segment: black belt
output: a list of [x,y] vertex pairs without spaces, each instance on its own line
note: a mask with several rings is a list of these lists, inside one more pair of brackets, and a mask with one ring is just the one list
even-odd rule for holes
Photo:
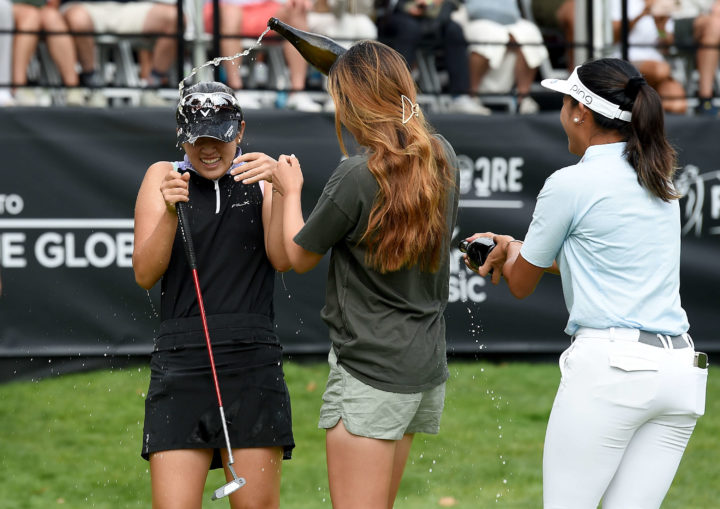
[[[688,341],[681,335],[674,336],[662,335],[641,330],[639,333],[638,342],[658,347],[665,348],[666,346],[665,342],[669,342],[675,350],[689,347]],[[662,336],[662,339],[658,336]]]

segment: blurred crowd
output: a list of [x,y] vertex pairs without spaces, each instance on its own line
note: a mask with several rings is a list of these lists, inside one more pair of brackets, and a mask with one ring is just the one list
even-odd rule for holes
[[[574,68],[576,48],[575,0],[220,0],[218,12],[221,56],[238,55],[263,33],[270,17],[276,17],[297,28],[326,35],[345,45],[361,39],[378,39],[402,53],[417,77],[422,92],[445,96],[443,111],[485,115],[490,114],[498,96],[515,112],[528,115],[538,111],[539,79],[564,76]],[[0,0],[0,106],[56,104],[102,107],[108,105],[108,87],[137,86],[144,92],[140,95],[145,106],[168,104],[168,98],[157,91],[177,87],[177,7],[174,0]],[[666,112],[718,115],[716,102],[720,37],[720,0],[627,0],[627,25],[623,26],[622,0],[606,0],[613,37],[600,56],[622,56],[620,43],[629,43],[627,57],[661,94]],[[291,45],[276,40],[247,56],[223,62],[219,78],[234,90],[245,108],[259,108],[265,105],[251,91],[264,88],[285,90],[275,106],[306,111],[321,111],[333,108],[324,91],[324,79],[309,66]],[[191,1],[185,0],[186,41],[200,36],[207,44],[208,58],[212,58],[213,2],[205,0],[200,21]],[[119,45],[125,40],[124,53],[103,50],[110,45]],[[202,26],[204,33],[194,35],[193,26]],[[189,50],[184,60],[192,67]],[[50,71],[56,82],[48,84]]]

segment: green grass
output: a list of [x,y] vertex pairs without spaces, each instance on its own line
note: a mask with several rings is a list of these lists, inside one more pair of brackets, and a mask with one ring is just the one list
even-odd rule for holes
[[[142,429],[144,396],[150,376],[147,367],[131,367],[126,369],[70,375],[34,382],[18,382],[0,385],[0,506],[4,509],[67,508],[130,508],[150,506],[149,465],[139,457]],[[396,504],[397,509],[437,508],[442,497],[454,497],[456,509],[493,507],[541,508],[541,455],[546,422],[560,373],[555,364],[453,362],[440,435],[434,436],[417,435]],[[327,365],[286,362],[286,376],[292,399],[296,446],[293,459],[283,465],[282,507],[293,509],[330,508],[330,502],[325,465],[324,433],[316,428],[321,396],[327,372]],[[712,509],[720,506],[720,485],[717,481],[720,426],[720,381],[711,367],[706,416],[700,420],[663,508],[688,509]],[[225,482],[220,471],[212,471],[208,479],[204,508],[228,507],[227,502],[210,502],[211,491]]]

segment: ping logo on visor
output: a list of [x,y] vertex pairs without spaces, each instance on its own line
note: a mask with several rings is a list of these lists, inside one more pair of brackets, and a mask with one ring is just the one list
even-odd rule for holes
[[590,109],[610,119],[619,119],[627,122],[631,122],[631,111],[621,110],[619,106],[601,97],[590,90],[581,82],[577,73],[578,65],[567,80],[553,79],[546,79],[542,80],[541,85],[549,89],[563,93],[572,97]]

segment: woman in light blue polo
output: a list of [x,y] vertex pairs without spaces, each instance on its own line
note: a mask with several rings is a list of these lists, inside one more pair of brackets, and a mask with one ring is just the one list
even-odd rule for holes
[[477,273],[485,276],[492,268],[495,285],[504,276],[513,295],[521,299],[531,294],[544,272],[560,273],[569,319],[565,332],[575,339],[560,358],[562,378],[549,420],[544,449],[543,472],[544,508],[595,509],[602,498],[604,509],[658,509],[669,488],[698,417],[704,413],[707,374],[705,354],[696,354],[688,331],[689,325],[679,297],[680,221],[678,197],[672,182],[677,156],[665,137],[661,99],[631,64],[618,59],[602,59],[577,67],[568,80],[544,80],[541,85],[565,94],[560,119],[568,138],[568,151],[583,158],[578,164],[555,171],[542,186],[525,242],[492,233],[474,235],[492,236],[497,246]]

